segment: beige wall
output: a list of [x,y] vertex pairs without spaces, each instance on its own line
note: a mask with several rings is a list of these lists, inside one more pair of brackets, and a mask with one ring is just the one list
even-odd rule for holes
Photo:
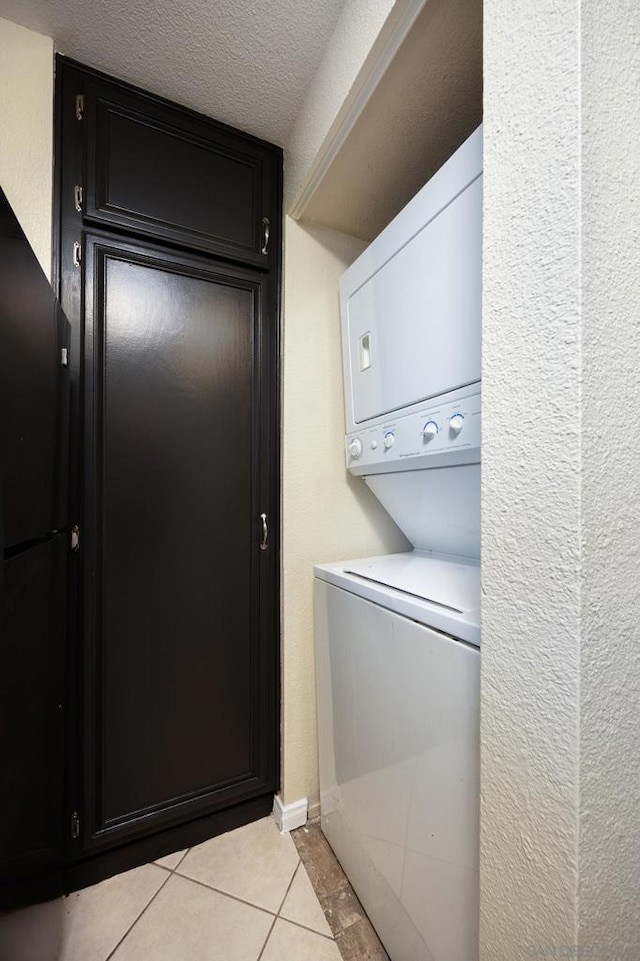
[[[283,680],[282,793],[285,804],[307,796],[314,803],[318,795],[315,660],[313,625],[313,563],[406,549],[407,542],[361,481],[350,478],[345,470],[343,451],[344,421],[338,289],[339,276],[364,248],[364,242],[337,232],[299,223],[285,216],[285,267],[283,309],[284,359],[283,390],[283,556],[282,643]],[[347,0],[285,149],[285,211],[290,210],[314,173],[331,134],[367,76],[397,19],[419,9],[423,0]]]
[[47,276],[51,277],[53,135],[53,40],[0,18],[0,182]]
[[304,797],[316,800],[318,791],[313,614],[313,564],[405,549],[408,543],[360,479],[352,479],[345,470],[343,442],[344,430],[343,390],[338,289],[338,278],[364,247],[361,241],[330,230],[300,225],[287,216],[285,223],[283,441],[283,798],[286,804]]

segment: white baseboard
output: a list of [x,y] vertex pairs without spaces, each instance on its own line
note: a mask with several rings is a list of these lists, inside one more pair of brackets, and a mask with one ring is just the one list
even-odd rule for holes
[[319,799],[310,799],[308,803],[308,811],[307,815],[309,821],[313,820],[316,818],[320,817],[321,812],[320,801]]
[[289,832],[306,824],[308,808],[307,798],[303,798],[284,806],[279,795],[274,795],[273,816],[281,833]]

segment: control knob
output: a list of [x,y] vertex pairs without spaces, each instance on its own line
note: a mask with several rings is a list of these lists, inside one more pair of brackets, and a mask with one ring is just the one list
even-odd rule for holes
[[423,438],[426,442],[430,441],[437,435],[438,431],[438,426],[436,422],[430,419],[424,426],[422,433]]
[[384,448],[388,450],[393,446],[395,439],[395,433],[392,431],[387,431],[384,435],[383,440]]
[[362,444],[359,438],[353,438],[348,445],[348,452],[350,456],[354,459],[360,458],[362,451]]
[[453,415],[450,419],[449,424],[450,431],[455,435],[459,435],[462,430],[464,425],[464,416],[458,413]]

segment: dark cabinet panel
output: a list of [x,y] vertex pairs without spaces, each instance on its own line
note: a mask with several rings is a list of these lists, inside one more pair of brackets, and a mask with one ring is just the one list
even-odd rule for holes
[[275,789],[275,696],[264,696],[274,685],[274,633],[261,612],[260,592],[269,581],[271,559],[258,549],[258,519],[268,487],[268,418],[263,405],[269,377],[270,338],[266,317],[268,280],[261,273],[110,238],[87,236],[85,330],[84,387],[85,407],[85,655],[87,667],[85,731],[86,794],[90,819],[85,846],[110,844],[145,829],[154,829]]
[[63,755],[63,706],[66,536],[61,534],[39,543],[4,560],[2,573],[2,602],[0,609],[0,796],[0,904],[22,878],[35,878],[43,870],[59,866],[62,848]]
[[0,449],[2,456],[0,467],[4,529],[3,550],[36,538],[48,532],[66,525],[67,392],[68,379],[61,363],[61,348],[67,344],[68,325],[50,286],[4,195],[0,189],[0,359],[2,366],[0,377]]
[[84,122],[86,126],[86,196],[83,214],[92,222],[114,226],[265,268],[274,262],[266,243],[265,220],[269,221],[271,252],[279,234],[275,196],[280,151],[208,120],[92,77],[84,81]]
[[41,880],[59,869],[63,844],[64,731],[67,534],[66,529],[69,377],[61,349],[68,344],[68,324],[45,276],[5,196],[0,189],[0,910],[48,893]]

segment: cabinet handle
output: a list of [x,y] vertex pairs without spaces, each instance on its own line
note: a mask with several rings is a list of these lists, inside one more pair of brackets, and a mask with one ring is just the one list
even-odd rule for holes
[[262,530],[260,545],[260,550],[265,551],[268,545],[268,530],[267,517],[266,513],[261,513],[260,518]]
[[264,231],[263,232],[263,237],[264,237],[262,249],[262,254],[267,256],[270,236],[270,220],[265,217],[262,221]]

